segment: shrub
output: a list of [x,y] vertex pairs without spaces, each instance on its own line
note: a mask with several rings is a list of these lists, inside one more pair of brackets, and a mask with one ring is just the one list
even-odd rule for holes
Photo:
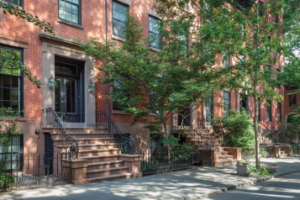
[[252,121],[249,118],[248,114],[244,111],[240,113],[234,110],[229,110],[227,116],[223,117],[218,117],[214,119],[213,124],[213,128],[216,136],[219,137],[223,137],[224,142],[226,147],[239,147],[245,149],[249,149],[254,147],[255,141],[255,135]]

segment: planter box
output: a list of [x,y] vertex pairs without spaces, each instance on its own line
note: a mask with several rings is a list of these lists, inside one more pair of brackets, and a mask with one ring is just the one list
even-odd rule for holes
[[247,165],[236,165],[237,167],[237,175],[244,176],[248,176],[248,175],[247,171],[248,167]]

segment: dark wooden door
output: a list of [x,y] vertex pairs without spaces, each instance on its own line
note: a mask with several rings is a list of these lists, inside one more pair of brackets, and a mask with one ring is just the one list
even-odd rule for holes
[[44,160],[45,164],[45,175],[48,175],[48,171],[50,176],[51,175],[53,174],[53,141],[50,134],[48,133],[46,133],[45,136],[45,162]]

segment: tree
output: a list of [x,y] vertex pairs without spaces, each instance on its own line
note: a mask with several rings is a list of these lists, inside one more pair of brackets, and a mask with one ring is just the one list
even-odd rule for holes
[[[110,41],[106,43],[101,41],[96,38],[91,38],[89,43],[84,43],[79,41],[79,46],[89,55],[102,62],[103,65],[97,68],[106,75],[99,77],[99,82],[103,84],[110,84],[111,87],[114,86],[114,90],[110,95],[113,99],[122,105],[124,111],[131,114],[136,114],[133,123],[138,122],[149,123],[146,127],[152,132],[162,136],[161,143],[165,144],[169,151],[178,144],[178,139],[171,135],[167,128],[167,123],[171,118],[174,113],[184,113],[183,110],[191,105],[201,105],[210,96],[214,93],[219,83],[212,78],[216,75],[207,67],[205,63],[213,63],[214,58],[206,56],[204,49],[205,44],[199,43],[195,46],[188,36],[194,33],[185,31],[190,29],[194,19],[190,14],[184,15],[175,21],[170,19],[175,15],[174,11],[169,10],[168,14],[164,15],[164,19],[156,25],[156,31],[164,40],[159,42],[156,37],[145,38],[142,34],[143,30],[138,23],[132,16],[128,15],[127,27],[123,32],[126,39],[121,45]],[[151,45],[156,40],[162,48],[157,52],[151,51]]]
[[[276,88],[280,88],[280,82],[276,78],[276,70],[275,66],[282,70],[279,62],[284,49],[282,46],[282,33],[280,32],[281,24],[273,20],[275,16],[280,18],[283,4],[282,0],[271,0],[263,4],[258,1],[246,1],[238,0],[234,1],[224,0],[186,0],[184,2],[195,8],[195,16],[199,16],[203,22],[202,27],[199,31],[200,38],[206,42],[206,49],[211,52],[211,56],[216,56],[224,54],[231,57],[233,61],[230,66],[217,68],[215,72],[221,75],[218,81],[222,82],[222,88],[229,88],[237,90],[242,94],[254,98],[255,113],[253,117],[255,133],[256,151],[256,165],[259,169],[259,144],[258,139],[259,135],[258,124],[258,98],[264,100],[266,105],[271,101],[280,101],[282,97]],[[163,12],[163,7],[179,7],[176,0],[158,0],[161,4],[160,12]]]

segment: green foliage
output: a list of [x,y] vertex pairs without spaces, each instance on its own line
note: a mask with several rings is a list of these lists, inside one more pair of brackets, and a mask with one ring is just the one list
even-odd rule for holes
[[214,131],[216,135],[220,137],[224,137],[225,146],[232,147],[239,147],[245,149],[253,148],[255,143],[254,139],[255,137],[254,133],[253,124],[248,115],[244,110],[240,113],[234,110],[229,110],[228,115],[225,117],[218,117],[214,119],[213,126]]
[[0,191],[2,190],[4,191],[9,190],[11,185],[13,185],[17,183],[17,178],[15,176],[11,176],[11,174],[8,174],[4,175],[6,174],[2,171],[0,171]]
[[250,165],[249,161],[241,161],[237,160],[237,165],[245,165],[249,166]]
[[248,169],[247,171],[251,173],[256,173],[262,175],[268,175],[268,177],[271,173],[266,167],[260,168],[257,169],[256,167],[250,164],[249,166],[248,164]]
[[38,17],[28,13],[23,9],[25,8],[21,8],[18,6],[13,6],[12,4],[0,1],[0,8],[2,8],[4,14],[8,14],[7,13],[15,16],[18,18],[24,19],[28,22],[32,23],[36,26],[40,27],[42,29],[46,32],[53,33],[53,28],[50,24],[40,20],[39,19]]
[[265,158],[267,155],[267,153],[264,148],[260,148],[260,154],[263,155],[261,156]]

